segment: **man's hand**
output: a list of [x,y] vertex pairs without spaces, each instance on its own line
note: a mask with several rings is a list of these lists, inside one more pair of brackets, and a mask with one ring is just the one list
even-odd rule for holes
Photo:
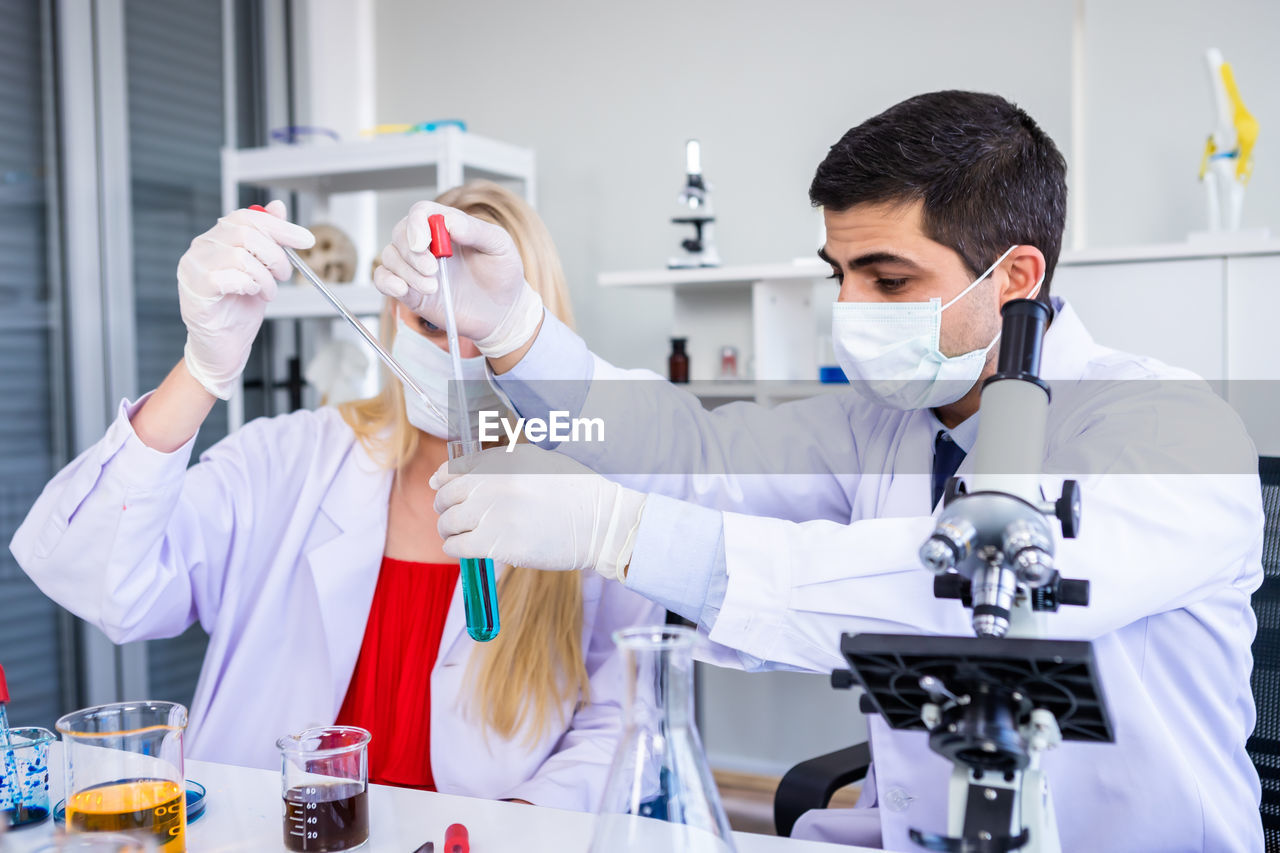
[[459,334],[473,340],[483,355],[494,360],[523,348],[536,334],[543,315],[542,301],[525,280],[522,261],[511,237],[498,226],[449,207],[426,201],[414,204],[408,215],[393,228],[392,242],[383,249],[381,266],[374,271],[374,283],[379,291],[398,300],[438,327],[446,325],[438,278],[439,261],[431,254],[429,216],[443,214],[455,253],[448,261],[454,312]]
[[609,578],[619,579],[626,574],[646,495],[617,485],[560,453],[520,444],[511,452],[499,447],[443,464],[432,477],[431,485],[438,490],[434,506],[439,514],[438,529],[444,540],[444,552],[454,557],[489,558],[511,565],[548,570],[593,569]]

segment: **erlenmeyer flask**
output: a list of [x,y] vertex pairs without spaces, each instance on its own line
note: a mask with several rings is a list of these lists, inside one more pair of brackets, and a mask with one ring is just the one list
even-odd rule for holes
[[693,719],[693,646],[696,635],[691,629],[675,626],[635,627],[615,632],[613,638],[623,652],[629,681],[625,729],[610,768],[590,848],[591,853],[616,853],[620,851],[671,851],[675,853],[736,853],[732,835]]

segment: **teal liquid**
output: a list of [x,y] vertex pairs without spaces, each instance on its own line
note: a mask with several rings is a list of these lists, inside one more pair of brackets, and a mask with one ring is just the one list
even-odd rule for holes
[[468,634],[478,642],[489,642],[498,635],[500,628],[494,566],[491,559],[466,558],[459,561],[465,613]]

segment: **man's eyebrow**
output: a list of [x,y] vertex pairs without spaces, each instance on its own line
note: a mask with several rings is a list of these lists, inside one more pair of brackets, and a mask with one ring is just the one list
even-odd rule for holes
[[916,262],[903,256],[888,252],[875,252],[857,257],[850,262],[850,269],[856,269],[875,265],[886,264],[909,267],[914,270],[922,269]]
[[[852,260],[849,265],[852,270],[880,264],[889,264],[908,267],[913,270],[921,270],[920,265],[906,257],[889,252],[872,252],[858,257]],[[824,246],[817,250],[818,257],[823,261],[838,269],[842,266],[829,255]]]

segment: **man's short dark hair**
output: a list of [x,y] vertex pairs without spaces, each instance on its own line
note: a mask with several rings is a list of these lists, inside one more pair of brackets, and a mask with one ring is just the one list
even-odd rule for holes
[[831,149],[817,169],[809,191],[811,203],[839,212],[860,204],[923,202],[923,227],[927,237],[956,251],[976,278],[1012,245],[1032,245],[1042,251],[1048,265],[1039,298],[1046,301],[1060,251],[1066,213],[1066,162],[1052,140],[1023,109],[996,95],[959,91],[940,91],[909,98],[848,131]]

